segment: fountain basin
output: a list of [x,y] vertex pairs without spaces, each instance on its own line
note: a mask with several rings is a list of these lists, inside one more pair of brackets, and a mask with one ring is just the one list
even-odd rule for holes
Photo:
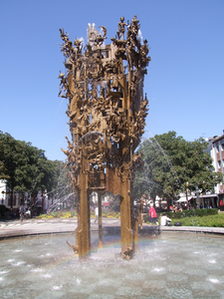
[[131,261],[123,260],[120,256],[119,234],[105,234],[103,239],[104,243],[102,248],[98,248],[98,232],[92,232],[92,252],[88,259],[81,261],[76,257],[66,243],[68,241],[73,244],[74,240],[73,234],[43,235],[9,239],[0,241],[0,278],[1,298],[126,298],[208,298],[215,297],[220,298],[224,297],[223,285],[224,281],[224,261],[222,257],[224,247],[223,236],[193,233],[165,232],[159,234],[147,235],[140,237],[135,256]]

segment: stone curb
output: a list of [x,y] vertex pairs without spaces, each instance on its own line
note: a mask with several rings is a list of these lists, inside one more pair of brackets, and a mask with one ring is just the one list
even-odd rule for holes
[[[71,219],[65,220],[61,219],[47,220],[38,220],[32,219],[30,220],[26,220],[22,222],[18,221],[12,221],[5,223],[0,223],[0,240],[8,238],[16,237],[29,236],[43,234],[70,233],[75,232],[77,221],[76,219]],[[218,234],[224,235],[224,228],[218,227],[214,227],[176,226],[156,226],[144,224],[143,229],[139,229],[139,234],[148,234],[169,231],[179,232],[178,231],[203,233]],[[120,229],[119,220],[117,219],[108,219],[104,218],[103,221],[103,228],[104,232],[108,233],[112,233],[114,232],[119,233]],[[91,223],[91,230],[97,230],[98,228],[96,224]]]

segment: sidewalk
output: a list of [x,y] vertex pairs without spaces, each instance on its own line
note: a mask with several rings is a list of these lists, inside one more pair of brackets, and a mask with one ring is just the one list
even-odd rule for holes
[[[75,218],[65,219],[58,218],[54,219],[50,219],[46,220],[34,219],[25,220],[22,222],[18,220],[3,222],[0,221],[0,239],[12,237],[41,234],[58,233],[74,232],[77,226],[77,219]],[[216,227],[212,227],[176,226],[155,226],[144,224],[142,230],[138,229],[140,233],[149,233],[154,230],[159,231],[176,231],[199,232],[203,233],[224,234],[224,228]],[[119,231],[120,223],[120,219],[113,219],[103,218],[103,228],[105,228]],[[91,219],[91,230],[97,230],[98,226],[97,223],[94,223],[94,219]]]
[[[59,218],[53,219],[43,220],[32,218],[34,219],[25,220],[21,221],[17,220],[2,222],[0,220],[0,239],[19,236],[31,235],[40,234],[59,233],[74,232],[77,226],[77,218],[63,219]],[[121,224],[119,219],[113,219],[103,218],[103,226],[117,227]],[[93,222],[96,219],[91,219],[91,229],[93,230],[98,228],[97,224]]]
[[161,231],[186,231],[191,232],[206,233],[219,234],[223,234],[224,236],[224,228],[222,227],[207,227],[189,226],[162,226],[160,227]]

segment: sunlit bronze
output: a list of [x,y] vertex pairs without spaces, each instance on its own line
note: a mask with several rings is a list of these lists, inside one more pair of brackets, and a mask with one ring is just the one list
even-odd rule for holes
[[66,74],[60,73],[59,77],[61,81],[60,96],[68,99],[68,109],[67,114],[70,120],[71,141],[68,140],[68,148],[65,152],[67,156],[74,186],[79,191],[79,200],[77,238],[77,249],[80,257],[85,257],[90,249],[90,215],[89,194],[93,191],[100,192],[109,192],[116,195],[120,195],[121,235],[122,249],[122,256],[128,258],[133,255],[134,231],[135,224],[132,220],[132,212],[133,202],[131,198],[131,186],[133,169],[140,159],[135,153],[144,129],[148,101],[143,92],[143,82],[149,60],[147,40],[142,41],[139,22],[135,16],[129,24],[122,16],[118,25],[118,30],[115,37],[111,39],[111,43],[106,43],[107,31],[103,25],[98,32],[93,24],[88,24],[88,41],[85,47],[82,40],[78,39],[72,42],[64,31],[60,30],[61,37],[63,41],[62,49],[65,59]]

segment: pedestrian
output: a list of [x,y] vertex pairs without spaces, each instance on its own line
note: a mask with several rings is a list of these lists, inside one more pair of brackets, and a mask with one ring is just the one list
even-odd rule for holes
[[153,205],[154,204],[151,204],[149,210],[149,221],[153,223],[158,224],[157,220],[158,222],[158,217],[155,209]]
[[94,223],[96,223],[98,219],[99,210],[97,205],[94,210],[95,214],[95,219]]
[[143,228],[144,216],[144,206],[145,202],[143,198],[141,198],[138,202],[138,222],[141,229]]
[[22,204],[19,209],[19,213],[21,222],[23,221],[25,214],[25,206]]
[[25,217],[27,218],[31,218],[31,213],[30,209],[27,209],[25,212]]

